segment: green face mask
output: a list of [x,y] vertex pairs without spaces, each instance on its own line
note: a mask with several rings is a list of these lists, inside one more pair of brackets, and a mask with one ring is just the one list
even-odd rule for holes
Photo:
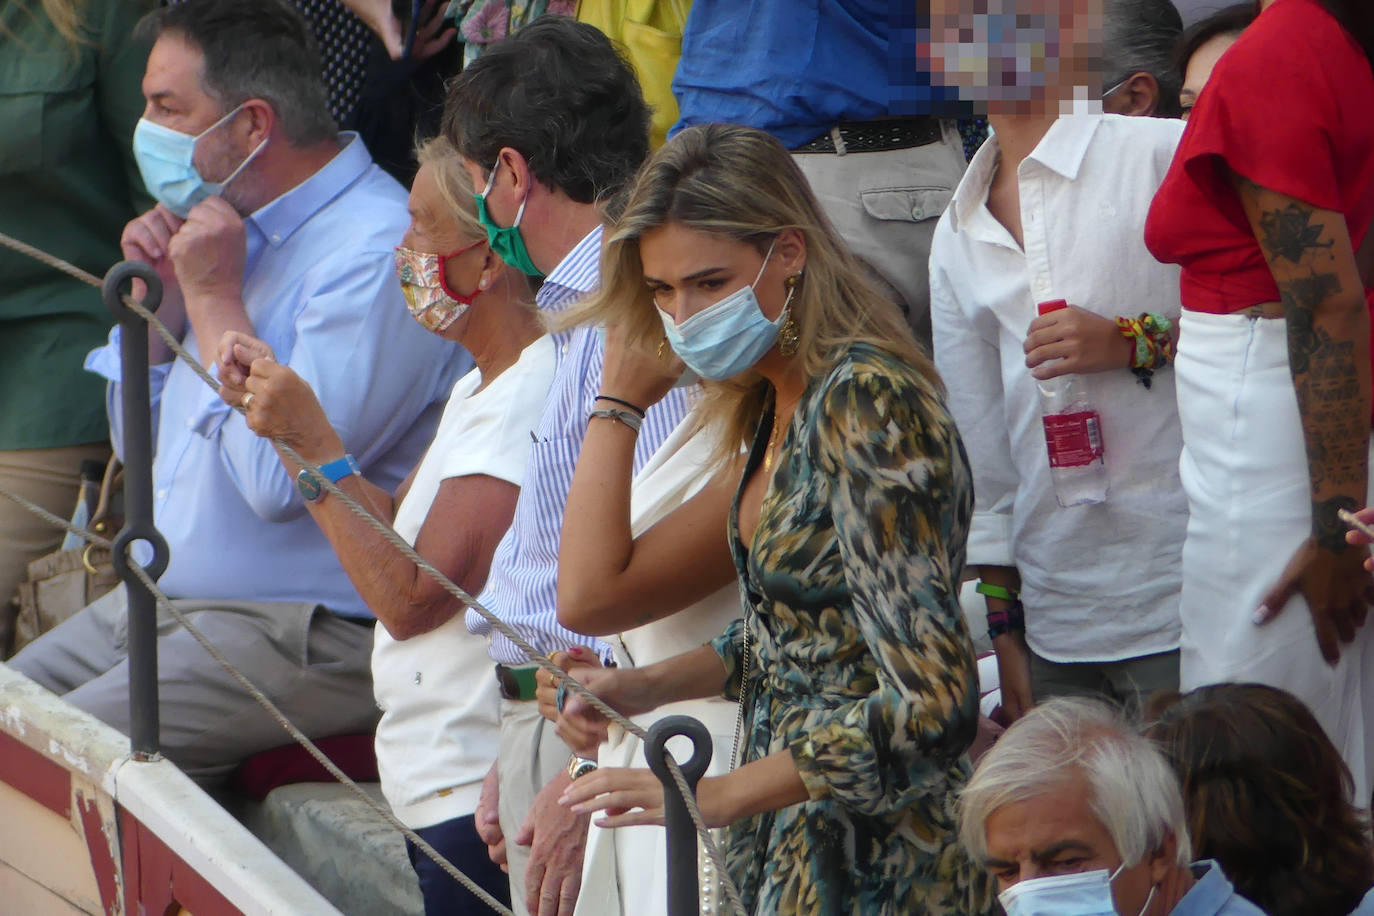
[[475,195],[478,221],[486,231],[490,249],[507,264],[530,276],[542,279],[545,275],[533,264],[519,229],[527,200],[521,200],[513,225],[509,227],[498,227],[491,218],[486,203],[486,198],[492,189],[500,162],[499,157],[482,192]]

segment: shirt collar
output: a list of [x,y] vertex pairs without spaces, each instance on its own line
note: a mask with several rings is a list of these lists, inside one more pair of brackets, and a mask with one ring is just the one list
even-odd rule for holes
[[1231,883],[1215,860],[1202,860],[1189,866],[1197,882],[1179,902],[1173,911],[1176,916],[1214,916],[1234,897],[1234,889]]
[[355,132],[344,132],[340,134],[341,149],[331,160],[300,184],[271,201],[250,215],[247,220],[261,232],[267,244],[275,248],[285,243],[291,235],[326,205],[353,184],[373,163],[364,143]]
[[1028,158],[1032,159],[1072,181],[1076,179],[1090,143],[1102,119],[1101,115],[1076,114],[1062,116],[1056,120]]
[[[1089,146],[1101,120],[1101,115],[1065,115],[1057,118],[1028,157],[1071,181],[1076,179]],[[996,135],[992,133],[981,146],[973,158],[952,199],[951,230],[960,231],[960,223],[969,221],[973,210],[985,204],[1000,155]]]
[[[559,306],[567,304],[597,288],[600,277],[600,260],[603,232],[602,225],[597,225],[569,252],[547,276],[537,298],[541,307],[550,310],[560,310]],[[580,295],[569,296],[569,292]]]
[[983,206],[987,199],[991,183],[1000,155],[1000,148],[995,134],[990,134],[974,155],[952,198],[950,208],[950,227],[955,233],[959,232],[961,222],[967,222],[976,208]]

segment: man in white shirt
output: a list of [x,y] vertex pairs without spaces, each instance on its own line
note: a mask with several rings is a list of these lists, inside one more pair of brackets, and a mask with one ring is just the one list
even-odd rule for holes
[[[935,355],[974,470],[977,503],[969,541],[969,561],[983,579],[1007,718],[1017,718],[1037,699],[1064,694],[1100,695],[1132,707],[1151,691],[1178,686],[1180,558],[1187,514],[1177,470],[1181,441],[1171,369],[1159,367],[1147,381],[1130,370],[1135,350],[1114,319],[1151,314],[1175,322],[1180,310],[1177,270],[1158,263],[1143,246],[1143,227],[1148,207],[1182,132],[1182,122],[1108,115],[1059,115],[1063,98],[1050,92],[989,108],[994,135],[979,151],[937,228],[930,261]],[[1036,379],[1078,373],[1101,420],[1109,495],[1101,504],[1061,508],[1052,483]],[[1037,318],[1037,303],[1066,299],[1070,308]]]

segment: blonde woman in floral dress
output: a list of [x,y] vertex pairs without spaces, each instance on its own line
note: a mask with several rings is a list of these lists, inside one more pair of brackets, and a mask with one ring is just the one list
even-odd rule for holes
[[[638,715],[666,703],[720,693],[745,696],[741,764],[726,774],[703,779],[698,798],[708,824],[729,827],[726,861],[750,912],[773,914],[975,914],[993,912],[989,887],[956,844],[955,794],[968,775],[966,752],[976,733],[978,690],[972,649],[957,600],[973,497],[967,461],[929,361],[915,346],[899,312],[875,291],[824,218],[800,171],[777,141],[752,129],[709,124],[682,132],[656,154],[639,178],[604,255],[603,291],[582,316],[609,324],[603,395],[592,416],[568,502],[560,556],[559,615],[573,628],[631,607],[641,623],[667,616],[735,580],[745,593],[746,615],[710,644],[653,665],[623,670],[577,667],[575,675],[622,712]],[[635,412],[662,397],[681,370],[673,351],[706,382],[696,418],[718,436],[717,475],[699,494],[635,539],[628,512]],[[601,769],[575,781],[562,800],[579,811],[605,811],[603,826],[662,823],[662,788],[646,769]],[[560,731],[576,748],[605,725],[574,698],[559,719]]]

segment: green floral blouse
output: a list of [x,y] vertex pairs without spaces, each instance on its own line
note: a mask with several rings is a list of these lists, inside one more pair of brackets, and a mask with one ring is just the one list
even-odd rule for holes
[[[746,547],[739,538],[737,494],[728,534],[750,608],[750,687],[743,743],[745,761],[788,750],[810,794],[809,801],[737,823],[730,828],[727,861],[751,912],[763,914],[903,914],[907,916],[991,913],[995,905],[991,884],[956,843],[955,793],[968,777],[967,750],[975,735],[979,710],[975,657],[957,600],[973,503],[970,472],[960,439],[935,385],[893,356],[870,346],[856,345],[806,391],[783,440],[753,541]],[[745,622],[738,621],[712,644],[727,667],[726,696],[739,693]],[[759,469],[772,424],[771,409],[761,422],[743,480]]]

